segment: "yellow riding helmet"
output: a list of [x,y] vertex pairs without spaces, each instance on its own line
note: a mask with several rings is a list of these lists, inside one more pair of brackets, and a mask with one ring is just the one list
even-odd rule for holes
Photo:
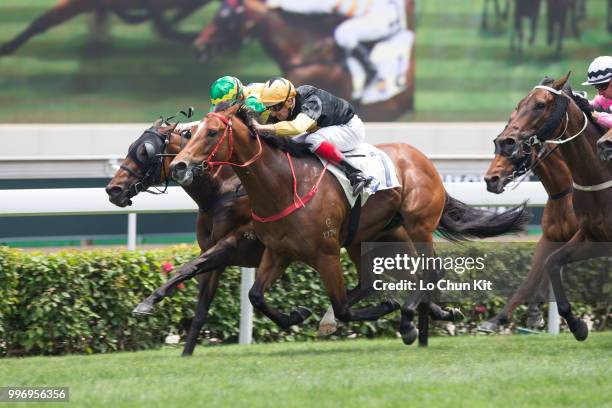
[[294,85],[287,79],[280,77],[274,77],[265,83],[261,91],[260,98],[260,102],[264,104],[267,107],[273,106],[284,102],[296,95],[296,91]]

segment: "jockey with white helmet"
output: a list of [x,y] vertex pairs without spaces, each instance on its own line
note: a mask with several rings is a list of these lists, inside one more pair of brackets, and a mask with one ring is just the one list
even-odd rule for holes
[[368,50],[361,43],[381,40],[407,28],[405,4],[405,0],[267,0],[267,6],[271,8],[279,8],[287,12],[306,14],[315,14],[320,13],[329,14],[336,13],[348,18],[338,25],[334,32],[335,41],[346,53],[346,55],[355,57],[363,67],[366,73],[366,86],[376,77],[377,69],[370,59]]
[[372,179],[364,176],[362,172],[347,161],[342,151],[349,151],[355,149],[365,138],[365,129],[363,123],[355,113],[353,106],[348,102],[325,91],[309,85],[304,85],[297,88],[287,79],[276,76],[265,83],[260,94],[260,100],[269,110],[269,121],[277,123],[263,125],[252,123],[260,134],[288,137],[301,136],[304,142],[310,144],[310,150],[322,158],[336,165],[345,172],[353,188],[353,194],[358,195],[368,186]]
[[591,103],[594,109],[592,116],[596,120],[598,124],[607,129],[612,128],[612,56],[601,56],[592,61],[588,69],[587,80],[581,85],[593,85],[597,90],[598,94]]

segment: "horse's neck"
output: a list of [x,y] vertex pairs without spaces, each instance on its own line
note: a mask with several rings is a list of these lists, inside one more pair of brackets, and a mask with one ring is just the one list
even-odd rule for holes
[[[267,146],[263,141],[263,154],[256,162],[245,168],[234,168],[235,172],[240,179],[249,197],[251,207],[256,214],[268,216],[276,214],[294,203],[293,188],[293,179],[286,154],[280,150]],[[316,166],[320,162],[304,158],[292,158],[298,187],[298,194],[303,197],[316,181],[316,176],[323,170],[312,171],[312,166]],[[235,157],[237,161],[244,162],[254,155],[252,151],[243,157]]]
[[540,179],[549,196],[552,196],[564,191],[572,185],[571,173],[562,156],[560,151],[556,150],[534,168],[534,172]]
[[612,178],[612,166],[606,162],[601,161],[597,155],[596,146],[596,142],[603,134],[585,117],[580,109],[574,103],[570,102],[568,109],[570,121],[565,134],[566,139],[579,133],[584,125],[584,120],[588,121],[586,129],[578,136],[572,140],[561,145],[560,149],[571,172],[572,178],[575,182],[581,185],[592,185],[602,183]]

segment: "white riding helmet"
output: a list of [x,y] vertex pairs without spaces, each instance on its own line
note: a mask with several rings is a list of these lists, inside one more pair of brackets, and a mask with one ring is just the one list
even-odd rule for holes
[[599,56],[593,60],[588,69],[588,78],[586,82],[582,83],[582,85],[593,85],[602,84],[612,81],[612,56]]

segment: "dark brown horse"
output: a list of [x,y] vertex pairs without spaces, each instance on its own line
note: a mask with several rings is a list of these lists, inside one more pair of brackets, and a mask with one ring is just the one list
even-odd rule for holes
[[517,306],[528,300],[529,302],[527,326],[531,328],[539,328],[544,324],[539,305],[548,298],[549,279],[543,267],[546,258],[571,238],[578,229],[578,224],[572,205],[573,192],[571,174],[558,148],[537,146],[533,148],[525,149],[516,132],[510,125],[495,139],[495,155],[484,178],[487,185],[487,190],[496,194],[503,192],[506,185],[532,169],[541,181],[548,195],[541,222],[542,234],[536,246],[530,270],[516,292],[498,314],[480,326],[479,330],[488,332],[495,331],[502,325],[508,323],[513,312]]
[[[260,136],[244,123],[249,120],[237,106],[222,112],[210,113],[186,147],[180,152],[172,163],[172,177],[181,183],[190,183],[193,168],[221,159],[232,163],[249,196],[253,213],[263,217],[276,215],[297,199],[295,195],[303,194],[314,186],[318,186],[307,205],[279,220],[272,222],[254,222],[255,231],[266,247],[254,285],[249,294],[252,305],[283,328],[304,321],[301,310],[295,310],[288,316],[266,304],[264,294],[280,277],[290,262],[296,260],[304,262],[318,271],[332,304],[336,318],[345,321],[375,320],[393,309],[384,303],[361,309],[350,309],[340,265],[340,248],[347,237],[349,208],[347,201],[336,180],[304,146],[287,139]],[[401,216],[407,247],[416,250],[410,252],[435,257],[432,234],[438,228],[459,239],[468,236],[487,237],[521,229],[526,222],[523,206],[498,215],[472,208],[448,196],[439,175],[430,160],[417,150],[406,144],[384,144],[379,146],[390,156],[396,168],[402,187],[380,191],[368,200],[363,209],[358,231],[347,249],[353,259],[359,259],[361,242],[374,239],[397,216]],[[443,319],[452,319],[448,312],[443,316],[440,309],[434,309],[428,294],[417,290],[411,293],[403,306],[400,332],[405,343],[410,345],[418,336],[412,321],[419,306],[419,344],[427,344],[427,319],[430,312]],[[426,282],[439,280],[440,271],[429,270],[423,274]],[[291,156],[284,149],[299,157],[290,171],[288,161]],[[293,189],[293,170],[298,181]]]
[[568,84],[569,74],[558,80],[554,81],[547,78],[522,100],[508,122],[507,135],[511,134],[526,148],[531,148],[540,143],[559,145],[573,179],[573,206],[578,222],[578,229],[568,242],[554,252],[545,260],[544,267],[548,273],[552,284],[560,315],[565,318],[575,338],[580,341],[585,340],[589,334],[586,323],[578,317],[573,315],[561,278],[561,269],[566,264],[592,258],[612,255],[612,182],[612,164],[598,160],[596,142],[603,134],[603,130],[590,118],[590,106],[581,99],[575,99]]
[[[263,245],[256,238],[252,230],[248,200],[245,194],[241,192],[239,181],[233,172],[224,169],[214,177],[209,172],[203,172],[190,187],[183,187],[199,207],[196,222],[196,233],[198,244],[202,251],[202,255],[178,269],[176,274],[135,309],[141,313],[152,313],[153,305],[174,291],[179,283],[196,275],[199,282],[199,294],[195,313],[183,352],[184,357],[192,354],[217,289],[219,280],[224,270],[229,266],[257,267],[263,252]],[[111,181],[107,185],[106,190],[111,202],[121,207],[131,205],[131,199],[139,193],[168,180],[169,164],[173,157],[187,142],[186,136],[173,132],[175,126],[157,122],[131,145],[127,156]]]
[[[127,23],[135,24],[152,21],[159,34],[175,40],[192,41],[196,35],[181,33],[174,30],[173,26],[210,0],[108,0],[104,1],[96,0],[60,0],[56,6],[32,22],[29,27],[12,39],[0,46],[0,56],[11,54],[25,43],[32,37],[69,20],[78,15],[91,12],[103,19],[106,13],[113,13]],[[172,15],[166,18],[166,13],[171,11]]]
[[[285,77],[296,84],[310,84],[329,91],[347,100],[352,101],[352,80],[344,62],[344,55],[333,39],[333,30],[341,20],[334,16],[315,16],[295,15],[276,10],[270,9],[261,0],[225,0],[213,22],[204,29],[194,43],[202,55],[209,58],[217,52],[223,51],[236,52],[246,38],[253,37],[258,39],[267,53],[280,67]],[[386,121],[394,119],[413,110],[414,72],[414,47],[412,47],[409,68],[405,75],[406,89],[388,100],[357,107],[359,116],[366,121]],[[412,24],[413,0],[406,0],[408,24]]]

